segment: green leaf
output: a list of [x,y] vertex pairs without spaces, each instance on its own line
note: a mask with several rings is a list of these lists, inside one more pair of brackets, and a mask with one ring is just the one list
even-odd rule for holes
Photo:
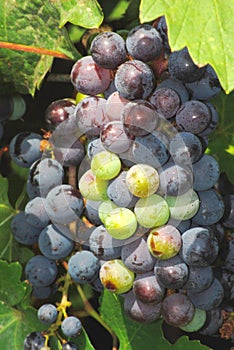
[[[26,45],[31,47],[42,48],[55,51],[66,55],[72,59],[78,59],[80,56],[69,39],[67,32],[65,28],[59,29],[60,14],[52,3],[48,1],[30,0],[18,0],[16,5],[14,0],[4,0],[0,2],[0,41],[16,44]],[[52,64],[53,60],[51,56],[0,48],[0,75],[1,85],[0,94],[17,92],[34,94],[36,89],[40,87],[42,81]]]
[[79,350],[95,350],[95,349],[91,343],[87,334],[84,328],[83,327],[81,334],[76,338],[72,339],[72,342],[79,346]]
[[124,15],[126,11],[129,6],[130,0],[114,0],[110,1],[100,0],[99,2],[103,10],[105,16],[105,20],[108,21],[113,21],[120,20]]
[[234,89],[234,68],[233,64],[234,58],[234,51],[232,47],[234,40],[234,26],[232,25],[234,14],[234,1],[206,0],[204,5],[204,0],[191,1],[189,0],[142,0],[140,7],[140,18],[141,22],[146,22],[151,21],[162,15],[166,16],[168,28],[169,41],[173,51],[181,49],[186,45],[193,59],[196,64],[204,65],[208,63],[214,68],[219,78],[221,84],[227,94]]
[[219,161],[220,170],[226,172],[230,180],[234,183],[234,147],[233,149],[234,141],[234,122],[233,118],[234,102],[234,92],[229,95],[225,95],[224,93],[220,93],[212,102],[217,109],[220,118],[217,129],[210,135],[209,139],[209,143],[207,152],[215,157]]
[[60,28],[64,26],[67,22],[87,28],[98,28],[101,24],[103,20],[103,13],[99,3],[95,0],[56,0],[52,2],[56,5],[56,6],[60,12]]
[[104,291],[101,300],[100,313],[105,322],[114,330],[118,337],[120,342],[120,350],[140,350],[144,349],[165,350],[208,350],[209,348],[203,345],[198,341],[190,341],[187,337],[183,336],[173,345],[171,344],[164,338],[161,327],[162,322],[160,321],[147,324],[141,324],[131,320],[125,313],[123,309],[123,300],[118,296],[110,292]]

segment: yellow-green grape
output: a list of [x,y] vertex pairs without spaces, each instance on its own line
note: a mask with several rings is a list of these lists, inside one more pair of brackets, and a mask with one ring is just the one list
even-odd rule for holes
[[105,224],[106,219],[109,214],[113,209],[117,208],[117,205],[115,203],[108,199],[108,200],[103,201],[100,205],[98,209],[98,215],[103,224]]
[[195,332],[202,328],[205,323],[206,319],[206,311],[201,309],[195,308],[195,312],[193,317],[191,321],[187,324],[184,326],[182,326],[179,328],[187,332]]
[[152,166],[145,164],[136,164],[131,167],[127,172],[126,179],[126,184],[130,192],[134,195],[138,197],[147,197],[151,195],[158,189],[159,185],[159,177],[158,173]]
[[108,180],[112,179],[118,175],[121,169],[121,162],[119,158],[116,154],[107,151],[103,151],[94,155],[91,161],[91,169],[94,174],[99,178],[104,180]]
[[107,192],[108,182],[99,178],[98,178],[93,174],[91,170],[87,170],[82,176],[79,181],[78,186],[79,189],[83,197],[90,200],[97,201],[104,200],[108,198],[107,196]]
[[171,225],[166,225],[161,227],[152,229],[148,235],[147,244],[149,250],[152,255],[159,259],[169,259],[175,256],[179,251],[181,247],[182,241],[180,232],[173,226]]
[[169,207],[170,211],[171,218],[178,220],[187,220],[192,218],[197,212],[199,208],[200,203],[199,202],[199,198],[197,194],[194,190],[190,190],[188,191],[182,195],[174,197],[172,196],[168,196],[166,197],[166,201]]
[[135,206],[134,210],[138,223],[142,226],[147,228],[151,228],[164,225],[168,221],[170,214],[169,208],[167,202],[161,196],[154,194],[150,196],[145,198],[140,198],[137,202]]
[[[76,104],[77,104],[85,98],[91,96],[89,95],[83,94],[80,92],[79,91],[76,95]],[[103,93],[96,95],[97,96],[105,98],[103,97],[105,97]]]
[[125,239],[131,237],[135,232],[137,228],[137,220],[135,215],[130,209],[126,208],[116,208],[109,212],[109,213],[105,220],[105,225],[106,229],[110,235],[117,239]]
[[122,260],[118,259],[113,259],[115,260],[110,260],[105,262],[101,267],[99,274],[100,279],[102,284],[105,288],[111,292],[117,293],[118,294],[127,292],[132,288],[134,280],[134,273],[126,267]]

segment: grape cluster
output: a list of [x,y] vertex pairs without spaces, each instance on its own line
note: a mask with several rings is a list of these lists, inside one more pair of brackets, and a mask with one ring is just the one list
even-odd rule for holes
[[[97,35],[92,41],[89,55],[78,60],[73,66],[71,72],[71,82],[77,92],[77,102],[69,99],[55,101],[47,108],[45,118],[52,133],[50,139],[45,142],[40,136],[30,133],[16,135],[10,143],[10,155],[18,165],[29,168],[27,192],[30,199],[23,212],[16,215],[12,221],[12,232],[18,242],[28,245],[38,243],[40,253],[29,260],[25,269],[26,277],[36,290],[40,288],[40,296],[48,295],[57,277],[59,261],[68,257],[68,272],[75,283],[83,284],[88,283],[97,291],[104,289],[124,296],[124,311],[137,322],[152,322],[162,317],[168,324],[188,332],[198,331],[202,334],[213,335],[218,333],[223,321],[221,310],[233,301],[233,291],[229,287],[233,281],[233,237],[226,240],[224,231],[233,229],[233,195],[220,190],[220,171],[218,163],[214,157],[205,153],[208,145],[208,136],[217,126],[218,114],[210,99],[217,95],[221,89],[216,75],[211,66],[199,67],[193,62],[187,48],[172,53],[168,43],[165,19],[161,18],[157,26],[146,24],[135,27],[127,34],[126,42],[118,33],[106,32]],[[73,337],[81,333],[81,324],[79,319],[69,315],[62,321],[61,329],[65,336]],[[38,316],[41,321],[48,324],[56,323],[57,313],[55,306],[45,304],[38,311]],[[168,64],[163,73],[158,74],[157,66],[166,59]],[[224,265],[217,267],[215,262],[221,257]],[[71,350],[76,347],[68,343],[62,348]],[[220,248],[226,244],[226,255],[222,256]],[[36,341],[44,342],[34,334]]]

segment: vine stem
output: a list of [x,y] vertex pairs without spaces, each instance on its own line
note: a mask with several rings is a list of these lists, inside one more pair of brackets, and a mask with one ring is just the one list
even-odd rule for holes
[[68,57],[68,56],[58,51],[54,50],[47,49],[39,47],[32,46],[20,44],[12,43],[8,42],[0,41],[0,48],[4,48],[19,51],[21,51],[34,53],[40,55],[47,55],[63,59],[70,60],[72,59]]

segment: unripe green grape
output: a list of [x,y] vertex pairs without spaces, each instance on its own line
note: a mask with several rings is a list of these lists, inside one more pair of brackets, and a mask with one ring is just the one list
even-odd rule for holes
[[121,169],[121,162],[118,156],[115,154],[108,151],[103,151],[94,155],[91,161],[91,169],[94,174],[99,178],[103,180],[108,180],[112,179],[117,176]]
[[152,228],[158,226],[162,226],[168,221],[170,213],[169,208],[166,201],[161,196],[154,194],[150,196],[145,198],[140,198],[137,202],[135,206],[134,210],[138,223],[144,227],[148,228]]
[[125,239],[131,237],[135,232],[137,228],[137,222],[135,214],[129,209],[127,208],[116,208],[109,212],[109,213],[105,220],[105,225],[106,229],[110,235],[117,239]]
[[157,258],[160,259],[164,260],[165,259],[169,259],[175,256],[179,251],[181,247],[182,241],[180,232],[173,226],[171,225],[166,225],[161,227],[152,229],[149,234],[147,241],[148,248],[151,254]]
[[171,218],[178,220],[187,220],[192,218],[197,212],[199,208],[199,199],[197,194],[194,190],[190,190],[188,191],[182,195],[174,197],[172,196],[168,196],[166,197],[166,201],[169,207],[170,211]]
[[195,312],[193,317],[191,321],[187,324],[184,326],[182,326],[179,328],[187,332],[195,332],[202,328],[205,323],[206,319],[206,311],[201,309],[195,308]]
[[79,181],[78,187],[83,197],[90,200],[97,201],[104,200],[108,198],[107,196],[107,192],[108,182],[99,178],[98,178],[93,174],[91,170],[87,170],[82,176]]
[[98,215],[103,224],[105,224],[106,219],[111,211],[116,208],[117,208],[117,205],[115,203],[108,199],[108,200],[103,201],[100,205],[98,209]]
[[122,260],[118,259],[113,259],[115,260],[110,260],[105,262],[101,267],[99,274],[101,282],[105,288],[111,292],[117,293],[118,294],[127,292],[132,288],[134,280],[134,273],[126,267]]
[[130,192],[134,195],[138,197],[147,197],[151,195],[158,189],[159,185],[159,177],[158,173],[152,166],[145,164],[135,164],[127,171],[126,180],[126,184]]

